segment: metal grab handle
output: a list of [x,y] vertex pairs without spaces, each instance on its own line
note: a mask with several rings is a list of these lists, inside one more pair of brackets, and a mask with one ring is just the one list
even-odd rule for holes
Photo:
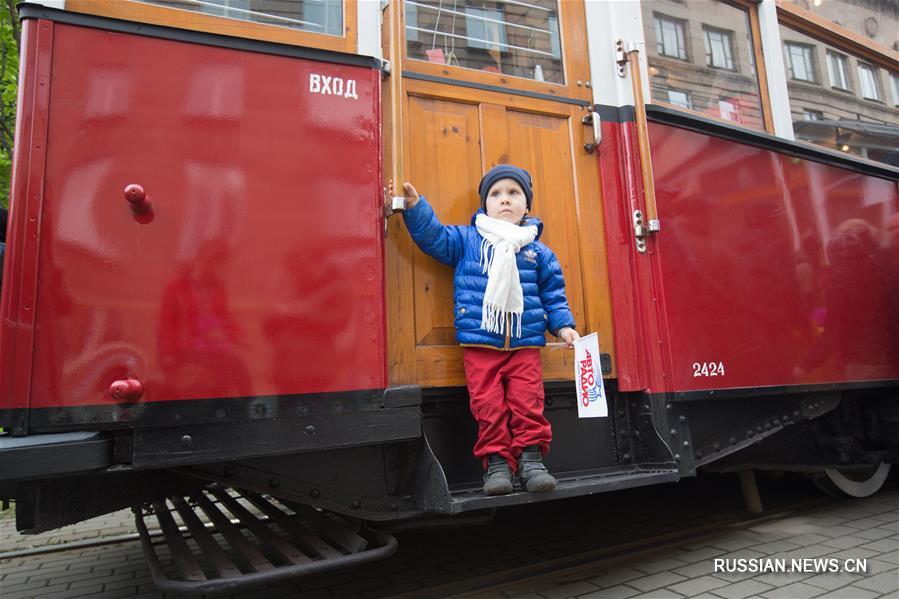
[[601,127],[601,119],[599,113],[592,111],[582,118],[582,123],[586,125],[592,125],[593,129],[593,143],[584,143],[584,148],[588,153],[592,153],[599,147],[602,138]]
[[384,236],[387,237],[388,233],[388,221],[390,217],[397,213],[403,213],[406,209],[406,200],[404,196],[392,196],[388,198],[387,193],[387,188],[385,187],[383,190],[384,227]]

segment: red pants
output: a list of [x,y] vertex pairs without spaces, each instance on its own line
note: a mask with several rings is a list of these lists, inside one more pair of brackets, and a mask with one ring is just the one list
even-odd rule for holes
[[463,354],[467,385],[470,397],[470,408],[479,428],[473,452],[475,457],[481,460],[486,470],[487,456],[495,453],[503,456],[509,463],[514,473],[517,469],[517,460],[524,448],[531,445],[538,445],[543,453],[547,453],[551,438],[551,426],[543,415],[544,393],[539,349],[523,349],[512,351],[502,351],[473,347],[463,347]]

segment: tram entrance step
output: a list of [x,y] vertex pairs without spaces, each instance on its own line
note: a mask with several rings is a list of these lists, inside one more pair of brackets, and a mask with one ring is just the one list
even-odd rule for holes
[[679,480],[678,470],[674,468],[652,468],[638,467],[625,470],[618,469],[599,471],[571,473],[554,473],[558,482],[556,489],[550,492],[530,493],[522,489],[516,481],[515,490],[512,494],[490,497],[484,495],[481,486],[474,487],[468,486],[451,489],[449,513],[460,513],[473,510],[544,501],[619,490],[636,487],[675,481]]
[[[154,581],[160,590],[187,593],[200,593],[233,590],[361,564],[390,556],[395,552],[398,543],[391,535],[366,527],[359,522],[298,504],[286,503],[253,492],[214,485],[186,496],[174,496],[134,509],[137,526]],[[148,525],[155,518],[161,533],[150,534]]]

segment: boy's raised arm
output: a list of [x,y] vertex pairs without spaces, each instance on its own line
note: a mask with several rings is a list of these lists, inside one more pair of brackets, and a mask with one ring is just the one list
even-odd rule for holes
[[[443,263],[453,267],[461,257],[464,246],[464,232],[462,227],[442,225],[431,207],[417,191],[412,183],[406,182],[403,186],[403,192],[406,202],[406,209],[403,213],[403,218],[410,235],[421,250]],[[391,180],[387,187],[388,197],[392,196],[394,187]]]

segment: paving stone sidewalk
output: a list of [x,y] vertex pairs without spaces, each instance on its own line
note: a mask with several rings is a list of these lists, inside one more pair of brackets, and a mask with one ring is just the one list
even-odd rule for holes
[[[698,599],[738,599],[762,597],[766,599],[867,599],[882,598],[899,599],[899,486],[894,485],[871,498],[839,502],[795,516],[713,534],[694,542],[675,545],[625,561],[597,563],[531,579],[481,592],[466,594],[465,598],[542,599],[661,599],[687,597]],[[753,572],[750,565],[778,567],[777,559],[783,559],[787,572]],[[834,559],[818,563],[818,573],[813,563],[803,562],[803,572],[791,571],[793,560]],[[841,571],[858,565],[855,560],[866,560],[867,572],[859,573]],[[731,561],[729,571],[715,571],[715,559]]]
[[[712,475],[660,486],[500,510],[493,523],[481,526],[396,533],[401,545],[396,556],[352,571],[334,572],[258,589],[214,596],[218,599],[294,598],[299,599],[380,599],[411,591],[424,598],[447,596],[434,593],[432,585],[442,585],[646,538],[705,524],[721,532],[691,543],[663,547],[632,562],[601,563],[475,594],[471,597],[561,598],[566,597],[735,597],[895,597],[899,584],[899,478],[895,477],[881,494],[862,501],[838,502],[825,499],[802,477],[760,481],[766,505],[775,512],[777,507],[812,501],[825,507],[785,519],[764,521],[752,527],[730,528],[723,524],[745,514],[735,476]],[[133,542],[0,560],[0,595],[3,599],[171,597],[155,589],[139,543]],[[798,559],[825,556],[868,558],[869,571],[866,576],[841,574],[725,574],[712,572],[714,558],[781,556]],[[17,536],[12,519],[0,519],[0,551],[132,533],[133,515],[124,511],[39,536]]]

